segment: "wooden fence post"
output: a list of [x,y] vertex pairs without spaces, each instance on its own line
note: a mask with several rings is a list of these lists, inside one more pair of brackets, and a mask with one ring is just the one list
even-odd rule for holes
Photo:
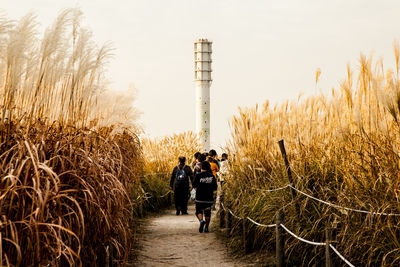
[[331,232],[329,228],[326,228],[325,231],[325,238],[326,240],[325,253],[326,267],[332,267],[332,260],[330,252],[330,245],[332,238]]
[[247,253],[250,251],[249,246],[248,235],[248,231],[246,222],[246,218],[244,217],[243,216],[242,223],[242,232],[243,242],[243,246],[246,254]]
[[[285,165],[288,177],[289,182],[292,186],[294,184],[293,181],[292,174],[289,162],[287,158],[287,156],[284,144],[284,140],[282,140],[278,141],[282,156],[284,160]],[[300,207],[298,203],[296,201],[295,205],[296,211],[300,222]],[[296,191],[292,188],[290,188],[293,199],[294,200],[296,199],[297,195]]]
[[228,210],[227,212],[227,228],[229,229],[228,234],[230,236],[231,236],[232,222],[232,216],[230,212]]
[[110,249],[110,267],[113,267],[118,266],[114,263],[114,259],[116,255],[116,248],[113,246],[111,246]]
[[168,199],[167,197],[168,201],[167,203],[169,207],[170,206],[172,205],[172,192],[168,194]]
[[219,200],[220,204],[219,210],[220,222],[220,228],[224,228],[225,226],[225,212],[223,204],[224,199],[224,195],[223,192],[221,192]]
[[110,264],[110,257],[111,259],[110,254],[110,246],[107,246],[106,249],[105,265],[105,267],[111,267]]
[[282,221],[284,216],[282,212],[280,211],[279,210],[276,216],[276,266],[279,267],[283,267],[285,266],[284,259],[284,238],[282,229],[280,225]]

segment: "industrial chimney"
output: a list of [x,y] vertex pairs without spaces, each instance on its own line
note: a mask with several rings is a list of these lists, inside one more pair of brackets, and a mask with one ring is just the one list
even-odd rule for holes
[[201,146],[204,151],[209,151],[210,147],[210,97],[211,73],[212,71],[211,66],[212,42],[205,39],[200,39],[194,43],[194,50],[195,72],[196,94],[196,129],[197,133],[200,137],[200,142]]

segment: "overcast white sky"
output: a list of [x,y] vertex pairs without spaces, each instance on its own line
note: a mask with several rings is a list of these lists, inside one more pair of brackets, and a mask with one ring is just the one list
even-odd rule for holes
[[211,87],[211,140],[214,146],[223,145],[229,136],[228,120],[236,111],[238,106],[252,106],[268,99],[272,104],[288,99],[295,99],[301,91],[307,96],[316,92],[314,77],[316,68],[321,68],[322,74],[319,86],[326,93],[345,77],[346,63],[350,62],[355,70],[360,52],[368,54],[373,51],[376,58],[383,57],[386,67],[393,67],[392,41],[400,38],[400,0],[339,0],[332,1],[310,0],[306,1],[230,0],[79,0],[0,0],[0,9],[4,9],[10,18],[17,19],[30,11],[34,11],[43,27],[51,24],[61,9],[69,7],[80,7],[85,16],[84,23],[93,31],[95,39],[100,44],[111,40],[116,49],[114,58],[109,65],[109,77],[115,90],[123,90],[133,83],[138,90],[138,98],[135,104],[143,113],[141,120],[148,135],[154,137],[191,130],[195,131],[195,88],[193,80],[193,42],[200,37],[213,40],[213,83]]

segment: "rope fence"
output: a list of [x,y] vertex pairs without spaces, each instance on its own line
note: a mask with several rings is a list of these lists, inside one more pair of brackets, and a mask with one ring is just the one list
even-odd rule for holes
[[[140,200],[138,199],[142,198],[146,200],[150,199],[155,197],[150,193],[146,192],[145,191],[143,195],[139,195],[134,201],[134,202]],[[146,176],[159,175],[163,175],[170,174],[170,172],[158,172],[154,173],[146,173],[139,176],[141,178],[145,178]],[[159,198],[163,198],[167,196],[173,192],[170,189],[168,192],[163,195],[159,196]]]
[[[396,213],[392,213],[378,212],[364,210],[351,208],[338,205],[315,197],[308,194],[295,187],[292,183],[290,183],[281,187],[270,189],[266,189],[252,188],[264,192],[274,192],[290,188],[301,194],[306,197],[331,207],[348,211],[366,214],[380,216],[400,216],[400,214]],[[267,228],[280,227],[284,229],[288,233],[296,239],[313,246],[327,246],[344,262],[349,266],[354,267],[354,265],[341,254],[333,245],[326,242],[316,242],[305,239],[295,234],[282,223],[276,224],[263,224],[254,220],[249,217],[246,217],[247,220],[258,226]],[[233,217],[239,220],[245,219],[235,214],[228,207],[227,209],[222,201],[221,206],[224,210],[229,212]],[[298,178],[302,178],[300,176],[295,173]]]
[[256,190],[266,192],[273,192],[282,190],[287,188],[291,185],[289,184],[286,185],[282,187],[271,189],[265,189],[253,188]]
[[[355,212],[372,215],[381,216],[400,216],[400,214],[396,213],[375,212],[371,211],[364,210],[351,208],[338,205],[315,197],[300,190],[290,183],[284,186],[272,189],[265,189],[253,188],[253,189],[265,192],[273,192],[282,190],[288,188],[292,189],[306,197],[331,207],[348,211]],[[354,265],[341,254],[333,245],[326,242],[316,242],[305,239],[295,234],[282,223],[278,224],[263,224],[258,222],[248,217],[245,218],[257,226],[263,227],[270,228],[278,226],[282,227],[285,231],[295,238],[305,243],[316,246],[329,246],[341,260],[342,260],[349,266],[354,267]],[[224,210],[229,212],[232,216],[239,220],[245,219],[233,213],[230,209],[225,207],[221,201],[221,206]],[[298,178],[302,178],[300,176],[295,173]]]
[[355,267],[355,266],[348,261],[344,256],[339,253],[335,247],[331,244],[328,246],[343,260],[348,266]]
[[234,214],[230,209],[226,208],[225,207],[223,203],[224,202],[220,202],[221,206],[224,210],[229,212],[232,216],[239,220],[240,220],[244,219]]
[[259,223],[255,221],[249,217],[246,218],[254,224],[258,226],[263,227],[269,228],[276,227],[276,224],[271,224],[267,225]]
[[[351,208],[342,206],[323,200],[317,198],[300,190],[291,184],[287,184],[287,185],[278,188],[272,189],[266,190],[268,189],[261,189],[255,188],[253,189],[265,192],[273,192],[281,190],[288,188],[290,188],[307,197],[323,204],[339,209],[355,212],[373,215],[380,216],[400,216],[400,214],[396,213],[375,212],[371,211],[364,210]],[[301,177],[296,174],[298,178],[302,178]]]
[[288,229],[284,224],[280,224],[280,225],[284,230],[297,239],[305,243],[316,246],[326,246],[327,243],[321,242],[316,242],[307,240],[299,236],[298,236]]
[[[322,200],[312,196],[300,190],[293,186],[293,184],[288,184],[289,187],[301,194],[307,197],[324,204],[335,208],[338,209],[340,209],[350,211],[367,214],[371,215],[382,216],[400,216],[400,214],[396,213],[375,212],[364,210],[345,207]],[[302,177],[298,175],[295,171],[293,171],[298,178],[301,179]]]
[[[310,245],[317,246],[329,246],[348,266],[355,267],[352,263],[343,256],[333,245],[326,242],[317,242],[308,240],[303,238],[299,236],[294,233],[283,224],[282,223],[268,224],[263,224],[258,222],[254,220],[249,217],[246,217],[247,220],[258,226],[267,228],[280,227],[284,229],[285,231],[298,240]],[[225,205],[221,201],[221,206],[224,211],[228,211],[232,216],[239,220],[243,220],[243,218],[239,216],[234,214],[230,209],[225,207]]]
[[[142,197],[147,200],[147,199],[154,198],[154,197],[151,193],[145,192],[145,193]],[[163,198],[167,196],[173,192],[174,191],[169,191],[163,195],[159,196],[159,198]],[[139,199],[141,196],[138,197],[138,198]]]

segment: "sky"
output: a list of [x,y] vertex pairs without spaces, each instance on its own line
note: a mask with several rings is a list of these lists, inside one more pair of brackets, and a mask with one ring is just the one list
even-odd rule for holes
[[[400,39],[399,16],[400,0],[337,0],[333,1],[303,0],[280,1],[258,0],[239,1],[235,0],[71,0],[0,0],[0,7],[10,18],[17,19],[33,10],[43,29],[51,24],[63,8],[79,7],[84,13],[83,24],[92,30],[95,40],[99,45],[111,40],[115,51],[108,68],[108,77],[114,90],[126,90],[132,83],[137,90],[137,101],[132,104],[142,112],[140,122],[144,128],[146,136],[158,137],[191,130],[195,132],[195,94],[193,52],[193,42],[201,37],[213,41],[213,82],[211,86],[211,145],[219,149],[230,136],[229,121],[240,107],[260,105],[267,100],[272,104],[294,99],[301,93],[306,96],[315,94],[320,91],[328,92],[345,78],[347,62],[351,64],[353,70],[357,71],[359,55],[374,53],[376,59],[383,58],[385,67],[394,68],[393,41]],[[315,72],[318,67],[322,72],[319,83],[315,85]]]

